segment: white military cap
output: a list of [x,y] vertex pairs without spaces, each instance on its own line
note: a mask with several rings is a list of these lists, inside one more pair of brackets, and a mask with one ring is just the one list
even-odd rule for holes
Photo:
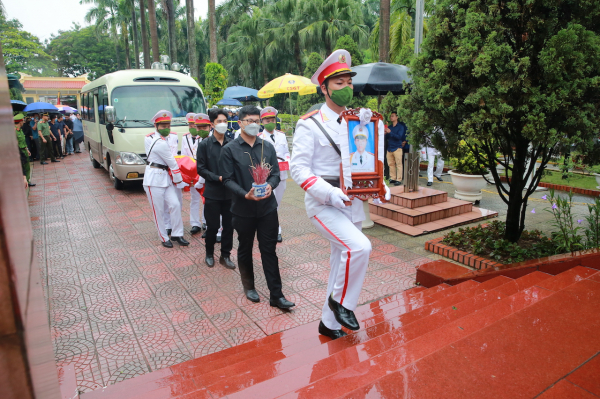
[[170,111],[164,110],[159,110],[151,120],[153,124],[164,122],[171,122],[172,118],[172,114]]
[[355,138],[358,136],[364,136],[365,139],[367,139],[369,133],[367,127],[359,124],[360,125],[355,126],[352,133],[353,138]]
[[189,123],[194,123],[195,121],[195,113],[189,113],[187,114],[186,115],[186,121]]
[[351,64],[351,57],[349,51],[342,49],[340,49],[335,51],[324,61],[311,78],[311,82],[317,85],[321,85],[326,78],[342,74],[349,74],[354,77],[357,73],[350,70]]
[[199,114],[195,114],[194,119],[196,124],[199,125],[210,124],[210,119],[208,115],[204,113],[197,113]]
[[260,116],[261,118],[274,117],[278,114],[278,112],[275,108],[271,106],[267,106],[260,112]]

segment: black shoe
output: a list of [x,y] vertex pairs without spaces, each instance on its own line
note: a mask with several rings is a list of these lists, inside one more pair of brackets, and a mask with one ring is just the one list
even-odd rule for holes
[[201,227],[197,226],[192,226],[190,233],[193,235],[197,234],[198,233],[202,230]]
[[214,256],[212,255],[207,255],[205,258],[205,262],[208,266],[209,267],[213,268],[215,263],[214,260]]
[[216,237],[216,241],[217,243],[221,243],[221,236],[217,235]]
[[206,238],[206,234],[207,234],[206,230],[205,230],[202,235],[201,238],[204,239]]
[[187,242],[183,237],[171,237],[172,240],[176,242],[181,246],[188,246],[189,244],[188,240]]
[[282,242],[282,235],[280,234],[278,234],[277,238],[277,242],[280,243]]
[[167,235],[170,236],[171,236],[172,230],[173,229],[166,229]]
[[442,182],[444,181],[440,178],[442,177],[434,176],[438,181]]
[[395,181],[394,184],[395,186],[399,186],[403,184],[402,183],[401,181]]
[[231,260],[229,256],[221,256],[219,260],[220,264],[224,265],[227,269],[235,269],[236,266],[235,265]]
[[332,296],[329,296],[328,301],[329,308],[332,310],[337,321],[343,326],[351,330],[358,330],[360,327],[358,322],[354,314],[354,312],[345,308],[339,303],[332,298]]
[[40,162],[41,165],[47,165],[48,163],[44,161]]
[[295,306],[295,303],[288,301],[285,297],[281,297],[274,300],[275,299],[270,299],[270,306],[275,307],[282,309],[288,309]]
[[75,151],[75,153],[81,153],[81,151]]
[[202,229],[205,230],[207,230],[207,227],[205,223],[202,224]]
[[58,160],[53,160],[50,162],[57,163],[62,162]]
[[342,330],[332,330],[328,328],[324,325],[322,321],[321,321],[319,325],[318,330],[319,334],[329,337],[334,340],[338,338],[340,338],[347,335],[347,333]]
[[433,183],[432,182],[428,182],[427,185],[428,186],[432,186]]
[[171,241],[169,240],[167,241],[162,243],[163,246],[167,248],[173,248],[173,245]]
[[34,183],[28,183],[29,188],[30,187],[33,187],[37,185]]
[[245,294],[247,299],[251,301],[256,303],[260,302],[260,298],[256,290],[254,289],[250,290],[245,290]]
[[391,185],[392,184],[396,183],[396,180],[394,180],[390,179],[389,181]]
[[419,176],[419,177],[423,177],[420,173]]

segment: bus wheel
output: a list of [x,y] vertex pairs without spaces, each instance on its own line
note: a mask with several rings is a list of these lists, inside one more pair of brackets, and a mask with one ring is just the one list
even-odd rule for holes
[[125,185],[125,183],[119,179],[114,175],[114,171],[112,163],[111,163],[109,167],[109,174],[110,178],[113,183],[115,189],[120,190],[124,189]]
[[91,148],[89,150],[89,154],[90,160],[94,168],[100,168],[101,165],[94,159]]

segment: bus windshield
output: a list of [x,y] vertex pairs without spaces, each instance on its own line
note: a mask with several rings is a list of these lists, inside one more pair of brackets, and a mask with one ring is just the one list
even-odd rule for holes
[[152,125],[150,119],[160,110],[169,110],[173,115],[172,126],[188,125],[184,116],[188,113],[206,113],[204,98],[199,89],[192,87],[156,85],[158,86],[139,86],[125,86],[115,88],[112,92],[111,100],[116,112],[118,123],[124,127],[147,127]]

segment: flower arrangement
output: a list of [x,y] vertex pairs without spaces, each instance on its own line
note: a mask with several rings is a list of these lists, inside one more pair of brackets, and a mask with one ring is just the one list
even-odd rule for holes
[[[483,175],[488,173],[488,169],[484,163],[479,163],[472,150],[465,140],[461,140],[458,144],[458,149],[455,151],[456,157],[451,157],[450,159],[454,168],[454,172],[467,175]],[[480,152],[478,155],[480,159],[488,159],[485,154]]]
[[253,179],[255,185],[264,185],[268,178],[272,169],[272,165],[267,163],[262,156],[262,150],[261,153],[261,162],[255,166],[251,156],[248,152],[244,152],[249,155],[252,166],[249,169]]

